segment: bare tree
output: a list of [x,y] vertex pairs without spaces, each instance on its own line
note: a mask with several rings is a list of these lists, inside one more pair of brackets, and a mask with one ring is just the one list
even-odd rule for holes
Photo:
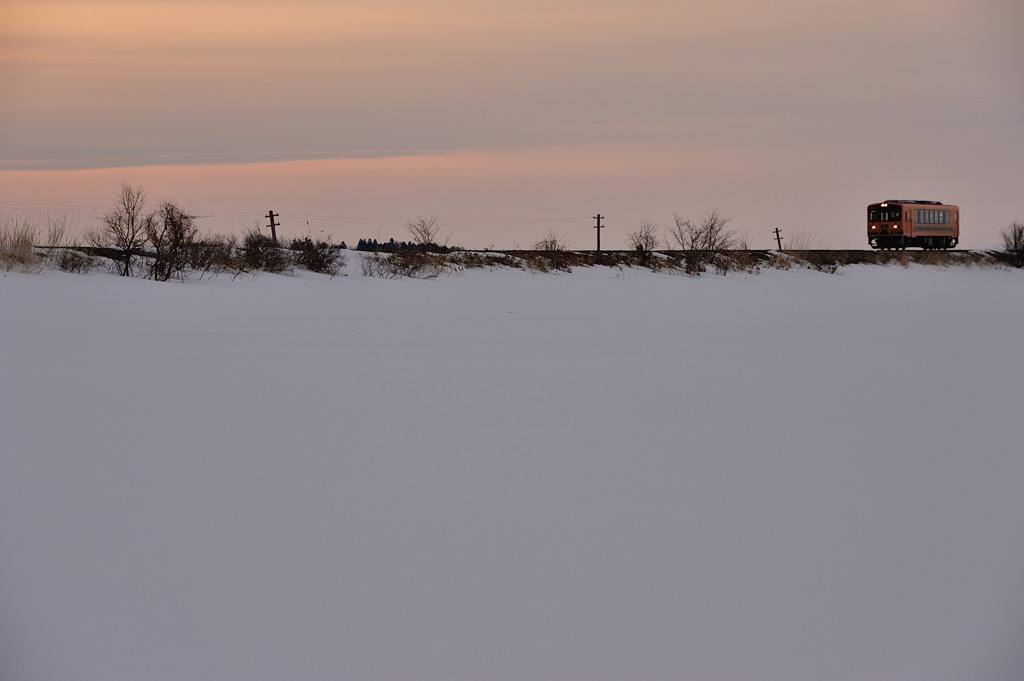
[[164,201],[158,210],[154,218],[147,221],[145,225],[145,235],[155,252],[153,261],[150,267],[150,275],[154,280],[165,281],[185,270],[195,245],[198,229],[195,224],[195,217],[185,213],[172,201]]
[[1002,231],[1002,235],[1006,252],[1012,256],[1014,267],[1024,267],[1024,222],[1016,221]]
[[103,217],[105,237],[113,247],[121,252],[124,262],[118,262],[117,266],[120,274],[124,276],[131,276],[133,257],[145,246],[147,229],[155,219],[154,215],[144,213],[146,198],[145,191],[141,185],[134,187],[126,183],[121,185],[117,199],[110,212]]
[[437,245],[436,239],[441,228],[441,225],[435,215],[427,217],[418,216],[416,219],[408,221],[406,226],[414,242],[425,249]]
[[636,229],[627,233],[627,243],[632,249],[641,253],[648,253],[657,248],[659,241],[657,225],[653,222],[648,220],[644,220],[638,225]]

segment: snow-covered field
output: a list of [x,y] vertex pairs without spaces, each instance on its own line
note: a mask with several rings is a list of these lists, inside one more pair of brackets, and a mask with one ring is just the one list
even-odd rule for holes
[[0,678],[6,681],[640,681],[1016,681],[1024,675],[1024,271],[849,266],[836,274],[795,271],[693,278],[637,270],[581,269],[567,275],[477,271],[431,281],[365,279],[352,259],[346,277],[266,275],[159,283],[100,274],[5,274],[0,280]]

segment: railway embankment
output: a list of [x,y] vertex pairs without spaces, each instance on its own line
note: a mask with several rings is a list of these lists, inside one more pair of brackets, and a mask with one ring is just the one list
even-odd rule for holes
[[[658,272],[696,276],[706,273],[757,272],[764,270],[811,269],[834,274],[844,267],[857,265],[955,267],[1015,267],[1013,254],[998,250],[733,250],[707,251],[659,250],[650,251],[494,250],[447,249],[443,252],[424,250],[400,251],[392,253],[353,251],[332,247],[312,264],[304,252],[274,246],[273,268],[263,264],[265,260],[248,257],[245,248],[224,248],[217,245],[196,244],[173,271],[176,279],[221,274],[232,276],[264,270],[284,273],[305,270],[330,274],[356,274],[384,278],[429,278],[457,273],[462,270],[511,268],[536,272],[567,272],[588,267],[643,268]],[[37,271],[53,269],[84,273],[91,271],[123,272],[124,252],[116,249],[83,247],[30,248],[23,253],[0,255],[0,271]],[[162,268],[156,253],[140,250],[131,252],[136,262],[132,276],[150,277]],[[330,267],[316,266],[325,261]]]

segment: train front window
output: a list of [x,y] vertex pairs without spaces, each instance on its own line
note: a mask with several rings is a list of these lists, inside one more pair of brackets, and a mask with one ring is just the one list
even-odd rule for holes
[[900,205],[888,205],[884,207],[880,205],[873,205],[868,207],[868,222],[899,222],[902,218],[902,211]]

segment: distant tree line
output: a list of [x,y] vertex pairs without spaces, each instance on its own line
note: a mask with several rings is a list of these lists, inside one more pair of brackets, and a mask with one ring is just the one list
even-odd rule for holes
[[392,253],[407,252],[423,252],[446,253],[450,252],[452,248],[446,245],[441,245],[434,243],[424,243],[405,241],[397,241],[392,237],[386,242],[380,242],[376,239],[366,239],[360,238],[356,245],[355,251]]

